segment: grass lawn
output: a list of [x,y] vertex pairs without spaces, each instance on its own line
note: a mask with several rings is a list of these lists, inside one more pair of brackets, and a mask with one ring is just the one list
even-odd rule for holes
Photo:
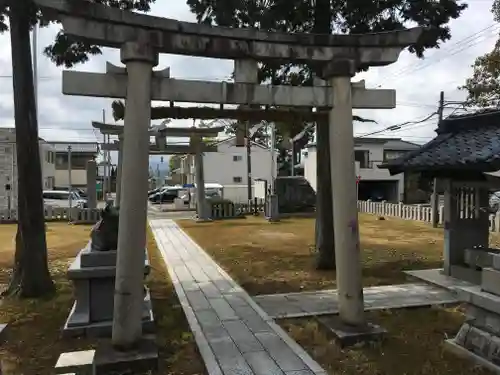
[[[96,340],[76,339],[61,339],[61,329],[66,319],[73,301],[72,288],[65,275],[68,266],[80,249],[88,242],[91,226],[77,225],[73,226],[65,223],[49,223],[47,234],[49,253],[50,269],[57,288],[57,293],[53,298],[45,300],[29,300],[5,299],[0,302],[0,323],[10,323],[3,335],[5,341],[0,344],[0,356],[3,374],[15,375],[26,374],[51,374],[55,363],[60,353],[68,351],[89,349],[96,344]],[[154,311],[157,322],[161,361],[159,375],[200,375],[205,373],[204,367],[178,301],[151,233],[149,233],[148,244],[152,268],[148,281],[152,294]],[[8,282],[13,256],[15,225],[0,225],[0,283],[4,284]]]
[[[260,218],[249,217],[244,220],[218,221],[200,224],[189,220],[178,220],[179,225],[251,294],[268,294],[335,288],[335,271],[319,271],[315,270],[314,227],[314,219],[308,218],[285,219],[280,222],[271,224]],[[360,214],[361,245],[363,258],[363,277],[365,286],[383,285],[407,282],[406,277],[401,270],[432,268],[442,267],[443,229],[434,229],[427,223],[394,219],[378,220],[376,216],[365,214]]]
[[342,349],[334,343],[332,338],[314,319],[308,318],[283,320],[278,323],[330,374],[361,375],[451,375],[492,374],[475,366],[469,361],[464,360],[444,350],[443,345],[444,340],[455,336],[465,317],[458,308],[443,309],[439,308],[416,308],[368,312],[367,317],[369,321],[383,326],[388,332],[385,340],[381,343]]
[[[443,350],[443,341],[456,335],[464,319],[461,308],[419,308],[368,312],[368,321],[382,325],[389,333],[383,343],[341,349],[323,327],[319,326],[314,318],[286,319],[278,322],[298,343],[332,375],[402,375],[464,375],[489,373]],[[251,294],[265,294],[329,288],[335,288],[335,275],[333,271],[319,272],[314,269],[314,219],[290,219],[274,224],[267,223],[261,218],[249,218],[245,220],[223,221],[199,224],[186,220],[177,222]],[[388,218],[382,221],[375,216],[360,214],[361,245],[363,256],[364,286],[407,282],[402,270],[436,268],[442,266],[443,229],[433,229],[429,224]],[[492,244],[498,243],[498,238],[492,238]]]

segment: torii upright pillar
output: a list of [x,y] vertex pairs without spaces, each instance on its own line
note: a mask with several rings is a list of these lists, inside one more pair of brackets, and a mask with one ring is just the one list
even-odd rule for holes
[[203,144],[201,136],[192,138],[196,150],[194,158],[195,168],[196,191],[197,213],[197,221],[202,222],[209,221],[211,218],[206,199],[205,190],[204,167],[203,162],[203,157],[202,146]]
[[121,61],[126,64],[128,76],[124,134],[122,179],[127,182],[121,189],[117,260],[112,337],[112,344],[119,349],[128,350],[140,340],[142,333],[142,320],[144,293],[143,285],[147,216],[147,202],[149,159],[149,129],[151,118],[151,91],[152,69],[158,62],[158,55],[148,43],[128,42],[121,47]]
[[324,71],[324,76],[329,79],[332,90],[333,101],[329,121],[330,131],[329,136],[334,225],[335,241],[336,271],[339,305],[339,315],[340,321],[332,329],[342,343],[347,344],[372,337],[377,337],[386,330],[365,321],[362,277],[362,271],[357,202],[356,176],[355,167],[352,104],[352,89],[351,78],[355,75],[357,68],[354,61],[345,59],[331,62]]

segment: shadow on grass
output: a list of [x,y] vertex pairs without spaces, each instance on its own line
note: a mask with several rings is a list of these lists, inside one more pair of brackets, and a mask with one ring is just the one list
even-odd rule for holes
[[[335,288],[335,271],[319,271],[315,269],[316,257],[314,230],[314,218],[291,218],[272,225],[258,218],[250,218],[242,222],[237,220],[221,222],[214,222],[201,226],[191,223],[179,222],[183,229],[233,277],[251,294],[266,294]],[[362,254],[362,267],[365,286],[382,285],[407,282],[407,278],[403,271],[439,267],[442,257],[442,231],[431,227],[425,223],[397,220],[389,220],[381,221],[370,215],[360,215],[360,229]]]
[[[335,270],[315,270],[315,255],[311,253],[305,253],[285,255],[286,251],[279,250],[275,251],[256,248],[249,246],[235,246],[229,251],[208,251],[231,276],[251,295],[295,292],[310,290],[317,290],[336,287],[336,275]],[[408,278],[403,271],[434,268],[438,268],[441,264],[440,260],[420,259],[403,254],[398,257],[388,256],[384,257],[382,253],[378,260],[364,262],[362,270],[364,286],[372,286],[396,284],[408,282]]]
[[[102,340],[81,338],[62,338],[61,331],[73,302],[73,288],[66,276],[67,268],[78,252],[88,241],[89,227],[49,224],[48,240],[50,269],[58,292],[51,298],[35,300],[6,298],[1,301],[0,314],[0,323],[10,323],[2,335],[3,341],[0,345],[0,359],[4,375],[50,375],[59,355],[64,352],[95,348]],[[205,369],[172,285],[166,273],[164,263],[159,254],[153,238],[149,232],[148,245],[152,270],[147,282],[151,289],[160,355],[160,370],[156,375],[205,375]],[[4,241],[4,248],[0,247],[1,263],[8,265],[12,263],[13,243]],[[0,239],[10,237],[12,233],[6,233],[5,227],[0,227]],[[2,280],[8,280],[8,268],[2,268],[0,274]],[[15,226],[11,226],[10,231],[15,233]]]
[[0,347],[3,374],[52,374],[54,366],[58,357],[62,352],[91,349],[98,342],[82,338],[61,338],[61,331],[72,304],[71,287],[61,280],[57,278],[57,293],[55,297],[49,300],[31,301],[25,301],[23,308],[16,308],[13,301],[6,301],[2,306],[11,319],[3,337],[4,341]]
[[430,308],[407,309],[387,310],[367,313],[368,321],[378,324],[388,330],[386,338],[382,343],[341,349],[334,341],[330,334],[312,318],[283,320],[279,322],[290,335],[300,344],[331,374],[362,375],[398,375],[402,374],[413,375],[452,375],[489,374],[489,372],[475,367],[473,363],[459,358],[443,350],[443,341],[447,338],[455,336],[465,318],[459,308],[450,309]]

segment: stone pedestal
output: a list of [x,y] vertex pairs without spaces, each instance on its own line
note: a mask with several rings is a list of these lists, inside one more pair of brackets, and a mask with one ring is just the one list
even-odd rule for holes
[[[90,251],[90,244],[78,254],[68,271],[68,278],[74,283],[74,294],[76,300],[64,327],[63,333],[68,336],[85,336],[110,337],[112,328],[117,252],[116,251],[100,252]],[[142,311],[142,327],[145,332],[154,332],[154,323],[150,295],[148,290],[144,288],[144,295]],[[148,275],[150,268],[147,257],[144,262],[144,275]]]
[[467,309],[467,319],[454,339],[446,340],[446,348],[452,351],[458,355],[472,360],[479,365],[486,367],[500,375],[500,255],[496,254],[491,254],[491,262],[493,267],[482,269],[482,280],[480,286],[465,287],[458,290],[459,298],[468,304]]
[[279,211],[279,207],[278,196],[275,194],[271,194],[267,196],[266,203],[266,219],[270,222],[276,222],[280,220]]

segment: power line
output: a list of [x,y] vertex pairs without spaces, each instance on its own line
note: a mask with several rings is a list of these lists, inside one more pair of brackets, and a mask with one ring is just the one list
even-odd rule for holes
[[[414,66],[410,66],[396,74],[397,77],[406,73],[412,73],[416,71],[421,70],[435,63],[437,63],[447,58],[455,55],[477,44],[478,43],[478,39],[482,38],[484,33],[494,28],[493,32],[498,30],[499,25],[494,23],[458,41],[447,48],[437,51],[426,60],[420,61],[416,64],[412,65],[420,65],[414,69],[410,69]],[[444,55],[442,54],[446,53],[446,55],[440,57],[439,55]],[[458,46],[458,50],[456,49]],[[439,58],[436,60],[435,58]]]
[[422,120],[413,121],[409,121],[389,126],[381,130],[363,134],[358,136],[359,137],[365,137],[374,135],[389,131],[393,131],[400,130],[404,127],[411,125],[419,124],[427,121],[433,117],[434,116],[438,114],[437,112],[433,112]]
[[[484,34],[488,31],[498,31],[500,28],[500,24],[494,23],[454,43],[448,47],[437,51],[428,58],[409,65],[385,78],[384,81],[391,80],[399,80],[403,75],[412,74],[426,68],[434,64],[441,62],[446,59],[464,51],[483,41],[487,40],[496,35],[489,35],[484,39]],[[376,88],[380,88],[384,84],[379,84]],[[483,38],[481,41],[477,39]]]

